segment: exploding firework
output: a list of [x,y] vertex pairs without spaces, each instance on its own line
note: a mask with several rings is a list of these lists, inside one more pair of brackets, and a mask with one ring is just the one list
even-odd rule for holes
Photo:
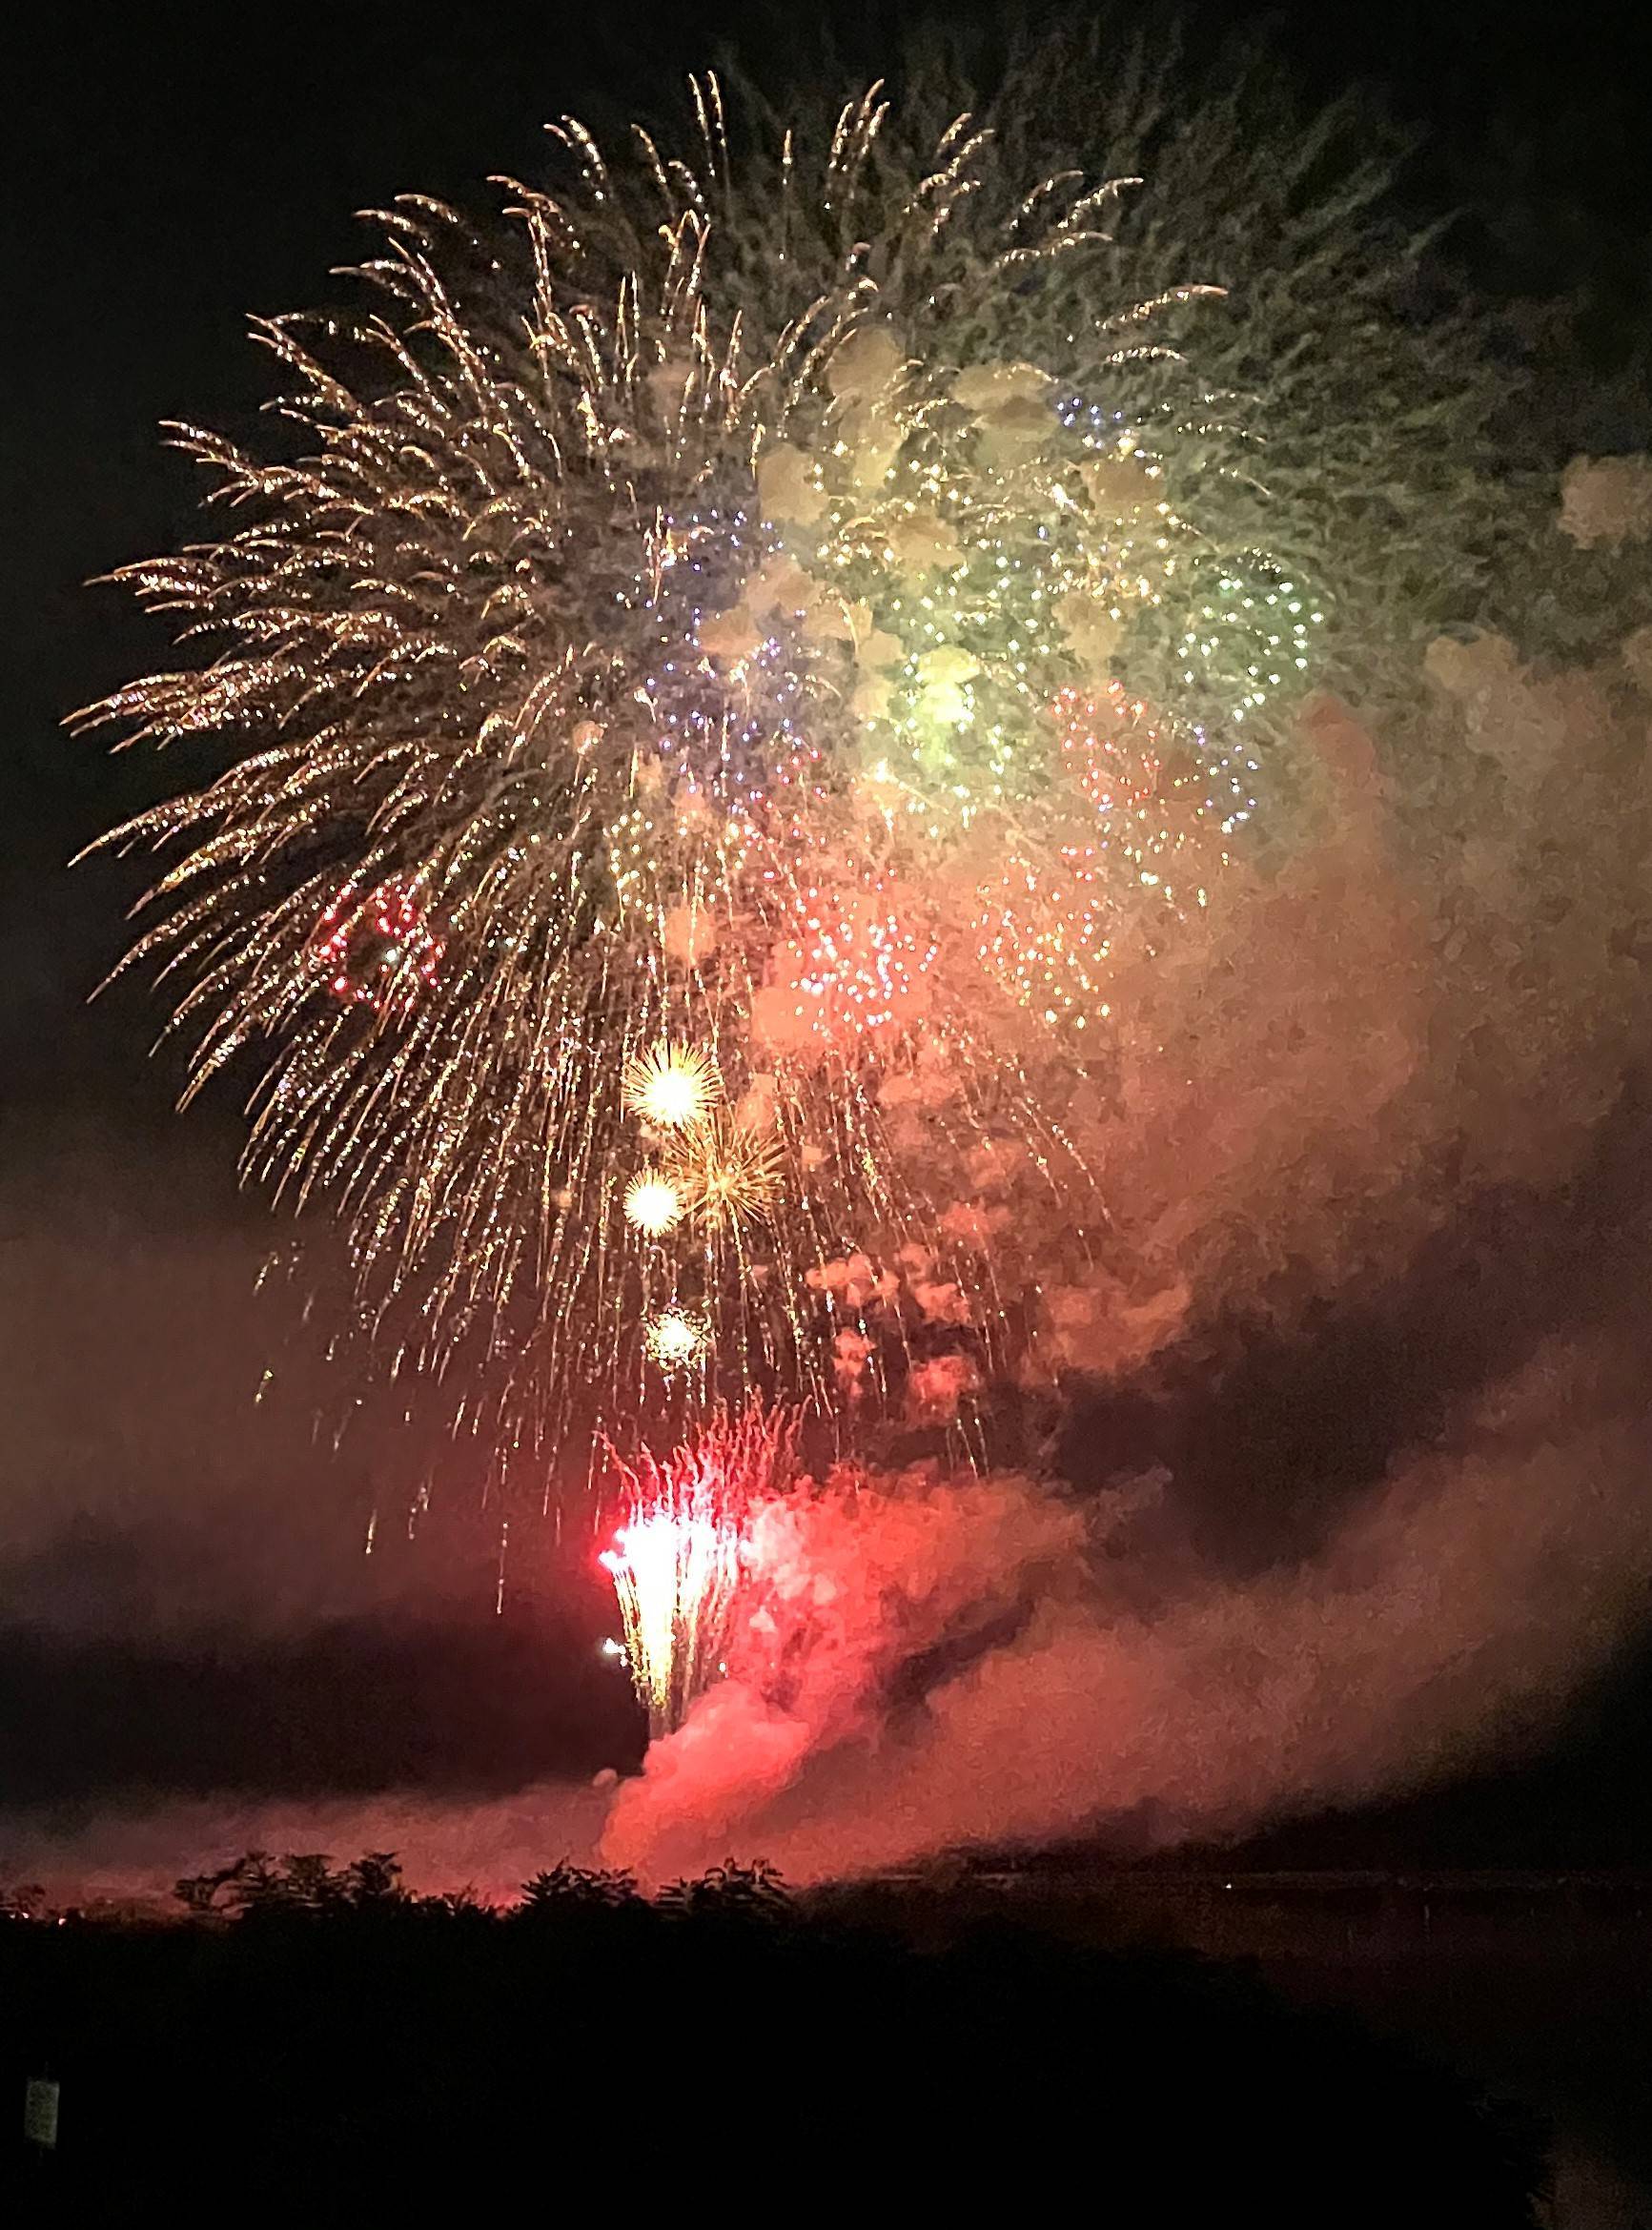
[[645,1452],[636,1466],[619,1463],[623,1515],[601,1562],[613,1579],[622,1620],[626,1662],[656,1735],[675,1729],[694,1699],[717,1675],[744,1563],[750,1554],[748,1521],[759,1499],[783,1487],[792,1456],[795,1424],[785,1414],[753,1404],[736,1421],[722,1412],[662,1463]]
[[664,1043],[631,1060],[622,1080],[625,1108],[661,1130],[678,1131],[702,1123],[722,1095],[722,1082],[710,1056],[692,1047]]
[[333,996],[342,1003],[367,1005],[381,1014],[412,1004],[434,979],[444,951],[441,939],[432,931],[412,889],[395,880],[360,902],[350,889],[339,895],[323,914],[316,930],[316,960]]
[[670,1165],[672,1184],[686,1210],[711,1229],[766,1221],[781,1197],[782,1159],[778,1139],[725,1116],[717,1116],[684,1133],[673,1150]]
[[704,1319],[683,1308],[673,1306],[659,1311],[648,1320],[644,1336],[649,1360],[663,1373],[681,1373],[704,1359],[710,1336]]
[[[1012,175],[989,131],[962,116],[926,145],[872,89],[817,152],[751,125],[735,166],[717,85],[702,83],[696,159],[664,159],[641,133],[634,161],[611,164],[576,122],[554,131],[569,177],[556,194],[512,186],[506,223],[484,238],[421,196],[382,213],[389,245],[360,275],[381,304],[354,326],[263,323],[306,454],[268,463],[206,432],[179,432],[242,522],[219,540],[122,576],[222,647],[214,663],[123,688],[89,713],[152,739],[212,737],[233,761],[208,787],[144,813],[111,839],[175,849],[132,958],[163,962],[194,1045],[191,1092],[251,1049],[258,1062],[248,1169],[341,1215],[368,1323],[397,1362],[446,1374],[506,1454],[639,1415],[667,1390],[785,1386],[828,1405],[846,1389],[846,1358],[968,1323],[988,1346],[1017,1308],[985,1259],[971,1171],[1000,1145],[1068,1199],[1073,1244],[1101,1215],[1079,1150],[1050,1109],[1085,1083],[1120,940],[1152,951],[1204,896],[1254,802],[1238,724],[1304,679],[1322,614],[1293,574],[1219,528],[1228,488],[1255,499],[1244,431],[1153,326],[1218,290],[1190,283],[1138,299],[1114,293],[1112,223],[1132,181]],[[1125,699],[1112,667],[1168,626],[1205,723]],[[360,378],[347,385],[324,354],[342,330]],[[1030,1063],[1066,1062],[1063,1091],[1039,1090]],[[981,1382],[948,1348],[948,1383]],[[825,1275],[867,1258],[869,1280]]]
[[660,1237],[673,1229],[681,1220],[684,1212],[684,1201],[681,1191],[671,1178],[655,1169],[645,1169],[632,1178],[626,1189],[624,1206],[626,1219],[636,1230],[649,1237]]

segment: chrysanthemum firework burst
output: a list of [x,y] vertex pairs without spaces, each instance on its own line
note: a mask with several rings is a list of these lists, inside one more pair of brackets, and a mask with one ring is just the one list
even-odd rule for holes
[[[387,244],[360,272],[377,305],[347,329],[282,317],[256,328],[288,377],[298,460],[267,462],[209,433],[178,430],[235,515],[221,539],[121,576],[220,647],[212,664],[135,683],[88,713],[157,742],[207,734],[232,755],[217,780],[133,820],[112,839],[173,849],[133,958],[165,963],[193,1048],[192,1093],[248,1047],[260,1058],[248,1165],[276,1187],[329,1200],[347,1224],[370,1317],[430,1365],[467,1351],[501,1361],[508,1416],[562,1424],[576,1384],[600,1419],[647,1400],[663,1320],[708,1327],[703,1379],[831,1392],[843,1285],[809,1275],[829,1259],[907,1258],[980,1293],[978,1267],[936,1237],[967,1156],[1006,1131],[1065,1182],[1077,1167],[1028,1088],[1017,1035],[1030,1013],[1058,1049],[1104,978],[1120,907],[1173,918],[1186,896],[1150,865],[1194,841],[1207,877],[1250,808],[1251,766],[1234,740],[1156,715],[1152,784],[1100,803],[1146,715],[1124,710],[1115,751],[1102,738],[1133,627],[1222,545],[1179,508],[1178,486],[1218,492],[1240,437],[1152,323],[1209,290],[1187,284],[1142,302],[1110,294],[1109,222],[1129,181],[1012,177],[968,116],[914,151],[874,87],[822,147],[730,145],[717,85],[701,84],[696,160],[666,159],[646,133],[612,167],[576,122],[553,128],[570,180],[553,194],[508,183],[504,223],[481,239],[445,207],[410,195],[380,215]],[[1273,629],[1277,661],[1234,695],[1234,721],[1303,666],[1317,613],[1305,589]],[[902,1320],[886,1269],[855,1308]],[[925,1142],[910,1154],[911,1085],[922,1073]],[[1082,905],[1041,895],[1078,876]]]

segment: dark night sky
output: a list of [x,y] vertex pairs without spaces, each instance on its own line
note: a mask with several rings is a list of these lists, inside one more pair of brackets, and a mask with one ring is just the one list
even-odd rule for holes
[[[163,416],[243,428],[266,391],[267,360],[244,340],[244,316],[308,305],[358,245],[350,212],[408,188],[465,198],[489,171],[533,176],[546,115],[646,107],[733,35],[761,72],[790,63],[806,11],[635,6],[314,7],[173,8],[52,11],[13,77],[3,145],[7,327],[4,453],[8,730],[0,781],[8,846],[0,890],[0,1261],[9,1322],[36,1336],[1,1360],[6,1414],[33,1422],[8,1447],[0,1504],[0,1785],[11,1798],[90,1799],[117,1783],[361,1786],[377,1779],[482,1786],[616,1757],[632,1736],[620,1686],[589,1657],[603,1606],[578,1591],[556,1622],[527,1579],[511,1614],[492,1618],[495,1521],[460,1504],[446,1549],[404,1544],[367,1581],[359,1550],[367,1512],[395,1490],[368,1453],[331,1469],[287,1422],[255,1422],[248,1401],[263,1336],[248,1293],[264,1220],[234,1189],[236,1109],[224,1099],[175,1121],[168,1068],[144,1058],[156,1015],[132,995],[87,1010],[84,996],[115,955],[133,874],[106,865],[68,877],[62,862],[113,818],[156,795],[169,769],[62,737],[61,716],[163,656],[163,636],[89,577],[192,531],[192,470],[158,445]],[[1631,372],[1649,353],[1643,80],[1610,14],[1471,5],[1329,9],[1307,0],[1273,11],[1277,48],[1313,96],[1369,80],[1398,116],[1430,133],[1412,178],[1418,210],[1470,202],[1456,252],[1478,286],[1513,296],[1575,292],[1601,398],[1578,402],[1578,446],[1635,439]],[[1356,1857],[1383,1844],[1456,1857],[1528,1851],[1652,1860],[1652,1805],[1642,1792],[1652,1652],[1585,1703],[1545,1763],[1290,1849]],[[1308,1370],[1309,1409],[1393,1382],[1382,1355],[1408,1342],[1405,1317],[1337,1325]],[[1557,1292],[1580,1276],[1574,1202],[1475,1248],[1545,1249]],[[846,78],[872,67],[914,10],[866,7],[832,13]],[[1256,11],[1203,5],[1186,13],[1195,54]],[[1422,1268],[1409,1303],[1442,1320],[1449,1262]],[[955,4],[941,18],[991,44],[993,10]],[[1304,1387],[1286,1382],[1276,1411],[1298,1414]],[[1497,1317],[1488,1343],[1527,1336]]]

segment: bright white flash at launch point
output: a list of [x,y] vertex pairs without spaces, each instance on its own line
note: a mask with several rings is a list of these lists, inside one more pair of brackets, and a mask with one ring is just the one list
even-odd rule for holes
[[741,1570],[741,1532],[716,1515],[709,1493],[697,1486],[668,1492],[618,1529],[614,1546],[600,1559],[614,1580],[627,1636],[625,1650],[639,1692],[648,1706],[652,1733],[669,1732],[704,1682],[707,1663],[715,1665],[727,1610]]
[[747,1522],[756,1500],[783,1485],[792,1458],[795,1419],[754,1402],[737,1421],[720,1409],[713,1422],[662,1462],[644,1451],[638,1466],[620,1465],[624,1490],[622,1520],[600,1562],[613,1579],[623,1623],[624,1655],[655,1736],[674,1730],[699,1693],[724,1669],[734,1599],[750,1555]]

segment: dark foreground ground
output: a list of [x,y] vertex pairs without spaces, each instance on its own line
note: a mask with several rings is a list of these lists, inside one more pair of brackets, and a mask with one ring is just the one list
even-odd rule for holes
[[945,1879],[920,1874],[833,1896],[838,1911],[899,1913],[918,1941],[993,1916],[1024,1915],[1042,1931],[1092,1950],[1147,1943],[1183,1946],[1220,1962],[1243,1964],[1293,2005],[1336,2008],[1502,2097],[1523,2103],[1549,2132],[1547,2220],[1558,2230],[1652,2230],[1652,1875],[1623,1871],[1390,1872],[1137,1869],[1122,1872],[1035,1861],[1026,1866]]
[[[504,1916],[456,1899],[411,1899],[378,1860],[337,1872],[301,1860],[194,1883],[173,1923],[35,1915],[0,1926],[0,2108],[7,2119],[0,2220],[133,2220],[161,2201],[170,2220],[270,2219],[278,2205],[326,2221],[414,2198],[424,2220],[454,2203],[611,2213],[659,2206],[772,2219],[1034,2219],[1059,2205],[1110,2224],[1506,2230],[1541,2223],[1549,2138],[1533,2115],[1343,2007],[1325,1979],[1350,1954],[1356,1916],[1321,1913],[1322,1948],[1301,1935],[1295,1962],[1258,1944],[1269,1907],[1209,1887],[1181,1896],[1181,1945],[1168,1943],[1167,1908],[1090,1883],[928,1879],[793,1904],[764,1872],[734,1870],[645,1902],[615,1879],[559,1870]],[[48,2153],[20,2135],[25,2080],[45,2074],[59,2082],[58,2144]]]

